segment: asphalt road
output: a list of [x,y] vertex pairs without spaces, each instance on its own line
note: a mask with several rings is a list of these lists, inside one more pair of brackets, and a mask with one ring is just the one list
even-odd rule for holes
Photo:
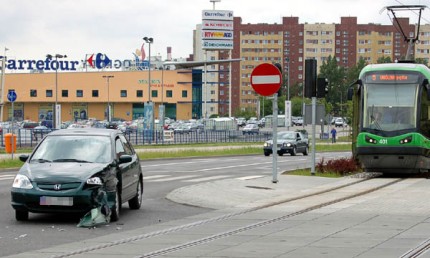
[[[30,214],[30,220],[26,222],[16,222],[14,215],[14,211],[10,205],[10,189],[13,178],[16,171],[7,171],[0,172],[0,255],[4,256],[48,247],[60,244],[74,242],[79,240],[88,239],[120,231],[125,231],[137,228],[178,219],[209,211],[209,209],[178,204],[168,200],[164,197],[173,190],[185,186],[205,182],[230,178],[245,180],[249,178],[272,175],[272,156],[268,157],[262,155],[240,156],[162,160],[142,161],[142,165],[144,172],[144,200],[141,210],[129,210],[128,205],[124,203],[120,220],[115,223],[93,229],[76,228],[80,216],[64,215]],[[291,170],[311,165],[310,156],[298,155],[294,157],[287,155],[278,158],[279,171]],[[317,155],[317,162],[323,154],[325,159],[344,156],[348,157],[350,153],[326,153]]]

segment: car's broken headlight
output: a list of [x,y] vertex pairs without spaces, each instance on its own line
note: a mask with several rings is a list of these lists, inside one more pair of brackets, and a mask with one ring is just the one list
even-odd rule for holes
[[28,189],[32,189],[33,187],[30,181],[27,176],[22,175],[18,174],[19,175],[16,175],[15,179],[14,179],[12,187],[15,188]]
[[86,183],[89,185],[102,185],[103,183],[102,179],[99,177],[92,177],[88,179],[87,179]]

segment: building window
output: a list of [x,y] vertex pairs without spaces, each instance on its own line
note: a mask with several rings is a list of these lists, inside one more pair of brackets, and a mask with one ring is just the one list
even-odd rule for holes
[[151,93],[151,97],[158,97],[158,90],[152,90]]
[[143,90],[137,90],[136,93],[136,97],[143,97]]
[[76,90],[76,97],[83,97],[83,90]]
[[30,97],[37,97],[37,90],[33,89],[31,89],[30,92]]
[[92,97],[99,97],[99,91],[97,90],[92,90]]
[[188,94],[186,90],[183,90],[182,92],[182,96],[183,98],[187,98],[188,96]]
[[173,97],[173,91],[171,90],[167,90],[166,93],[166,97],[171,98]]
[[127,90],[121,90],[120,93],[120,95],[122,98],[127,97]]
[[53,97],[53,91],[51,90],[46,90],[46,97]]
[[62,90],[62,97],[68,97],[68,90]]

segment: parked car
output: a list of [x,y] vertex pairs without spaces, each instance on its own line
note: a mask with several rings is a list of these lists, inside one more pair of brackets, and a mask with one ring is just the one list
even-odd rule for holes
[[[303,155],[308,155],[309,151],[309,145],[308,140],[301,132],[287,131],[282,131],[277,133],[277,153],[279,156],[283,156],[283,154],[290,153],[292,157],[299,153],[303,153]],[[273,152],[273,138],[272,140],[266,141],[263,146],[264,156],[270,156]]]
[[179,124],[176,128],[175,126],[174,131],[175,135],[176,133],[181,134],[185,134],[185,133],[187,134],[191,132],[192,131],[191,126],[189,123],[181,123],[183,124]]
[[32,129],[33,133],[33,136],[37,142],[38,138],[39,139],[43,138],[44,136],[52,131],[53,130],[45,126],[41,125],[39,126],[37,126]]
[[32,129],[36,127],[37,126],[39,126],[39,123],[37,122],[24,122],[21,126],[21,128],[26,129]]
[[302,126],[303,124],[303,117],[292,117],[292,125],[295,126]]
[[40,125],[45,126],[48,128],[53,128],[53,121],[51,120],[44,120],[40,122]]
[[341,118],[343,117],[338,117],[334,122],[335,127],[343,127],[347,126],[347,124],[345,120],[346,119]]
[[240,128],[241,127],[246,125],[246,119],[244,117],[241,117],[237,118],[237,124]]
[[248,124],[244,127],[242,131],[243,133],[243,135],[248,134],[258,134],[259,132],[259,126],[255,123],[256,124],[252,123],[251,123],[249,124]]
[[29,212],[40,213],[86,213],[101,205],[100,199],[106,199],[106,205],[102,206],[105,215],[110,217],[110,221],[119,220],[121,204],[128,201],[130,209],[137,209],[141,207],[143,191],[143,178],[142,171],[138,156],[132,146],[119,130],[83,128],[81,129],[58,130],[50,133],[40,142],[30,155],[26,154],[19,157],[21,161],[25,162],[14,179],[11,191],[11,204],[15,211],[16,220],[24,221],[29,219]]

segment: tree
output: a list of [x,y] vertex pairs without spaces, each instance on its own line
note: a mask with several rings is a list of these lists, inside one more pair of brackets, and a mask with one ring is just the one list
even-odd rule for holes
[[423,58],[416,58],[416,63],[420,64],[424,64],[424,65],[428,66],[428,60]]
[[323,63],[320,67],[320,72],[319,77],[327,78],[329,82],[328,85],[328,89],[329,91],[325,98],[327,102],[333,105],[335,113],[341,111],[340,105],[345,101],[346,97],[347,86],[345,85],[346,77],[346,70],[344,67],[340,67],[337,62],[336,58],[329,57]]
[[378,58],[377,61],[378,64],[385,63],[392,63],[391,57],[387,56],[382,56]]

